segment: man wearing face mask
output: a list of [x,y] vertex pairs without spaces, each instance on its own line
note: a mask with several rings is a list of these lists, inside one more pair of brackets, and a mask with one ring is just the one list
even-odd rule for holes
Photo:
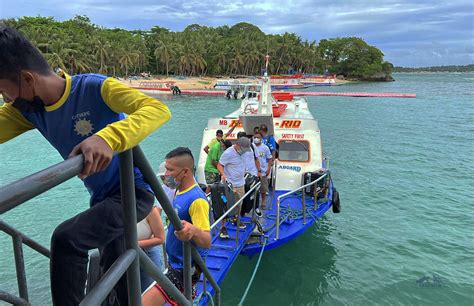
[[[220,158],[217,168],[221,176],[221,180],[224,182],[229,181],[232,185],[235,196],[235,201],[237,201],[245,195],[245,181],[244,177],[245,173],[245,163],[243,158],[243,154],[250,151],[250,140],[245,137],[240,137],[234,145],[225,151]],[[229,238],[225,225],[225,221],[222,221],[219,236],[224,239]],[[238,206],[236,215],[234,221],[238,220],[238,216],[242,207]],[[240,223],[238,228],[245,229],[245,224]]]
[[265,210],[266,208],[266,195],[268,191],[268,177],[270,173],[271,168],[273,164],[273,157],[270,150],[266,145],[262,143],[262,135],[260,132],[256,132],[253,139],[255,154],[258,158],[260,167],[260,171],[261,190],[260,188],[262,203],[262,209]]
[[[193,172],[194,166],[194,161],[192,153],[188,148],[179,147],[166,154],[166,168],[165,181],[166,185],[177,190],[176,195],[173,202],[173,206],[177,212],[183,226],[182,230],[176,231],[171,223],[169,226],[166,239],[166,252],[168,256],[169,265],[166,275],[175,286],[182,291],[184,290],[184,284],[183,271],[184,267],[183,256],[183,246],[182,241],[190,241],[197,246],[198,252],[204,260],[211,245],[211,240],[209,214],[209,205],[206,195],[195,181]],[[173,297],[169,296],[161,286],[157,284],[146,292],[143,297],[142,302],[144,306],[164,305],[165,302],[173,305]],[[199,278],[200,272],[196,270],[193,276],[193,287]]]
[[[123,212],[121,200],[118,156],[113,156],[113,152],[121,152],[133,148],[152,132],[169,120],[171,115],[165,104],[125,85],[115,79],[95,74],[70,76],[65,73],[56,75],[38,50],[15,29],[0,25],[0,91],[6,103],[0,109],[0,143],[5,142],[35,127],[65,159],[82,153],[84,162],[80,176],[90,194],[90,208],[59,225],[54,231],[51,241],[51,288],[53,305],[78,305],[83,298],[87,273],[88,251],[97,248],[101,250],[101,261],[106,271],[125,249],[123,231]],[[154,195],[139,169],[135,167],[134,172],[137,216],[138,222],[150,213],[154,201]],[[122,277],[116,287],[117,298],[120,305],[128,305],[126,277]]]

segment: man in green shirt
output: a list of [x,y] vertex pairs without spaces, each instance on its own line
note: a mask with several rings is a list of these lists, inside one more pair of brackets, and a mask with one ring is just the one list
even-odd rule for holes
[[207,153],[205,154],[209,154],[209,149],[217,143],[226,140],[226,139],[240,123],[240,121],[236,121],[226,133],[225,136],[223,132],[223,131],[219,129],[219,130],[216,131],[216,137],[211,140],[208,145],[207,145],[202,149]]
[[204,170],[205,174],[205,179],[208,186],[206,193],[210,192],[210,185],[220,180],[219,173],[217,169],[217,165],[222,154],[226,149],[232,146],[232,143],[228,140],[222,140],[224,141],[219,141],[212,146],[211,146],[207,157],[205,166]]

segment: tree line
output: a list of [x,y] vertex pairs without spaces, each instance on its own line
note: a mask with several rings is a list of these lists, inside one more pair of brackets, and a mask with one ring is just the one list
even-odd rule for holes
[[124,77],[143,72],[149,72],[153,74],[181,76],[214,75],[212,76],[261,75],[264,64],[264,57],[267,53],[271,58],[269,70],[270,74],[284,74],[292,71],[321,74],[326,73],[357,79],[369,79],[381,74],[390,75],[394,65],[383,60],[384,55],[378,48],[368,45],[362,38],[352,37],[323,39],[318,42],[305,40],[295,33],[273,34],[265,34],[257,26],[243,22],[231,26],[209,27],[194,24],[187,26],[182,32],[174,32],[156,25],[149,30],[127,30],[116,28],[112,29],[96,26],[87,16],[77,16],[72,19],[60,22],[51,17],[23,17],[15,19],[5,19],[0,22],[19,28],[39,49],[53,68],[60,68],[72,74],[92,72]]
[[408,67],[395,67],[393,68],[393,72],[474,72],[474,64],[470,64],[468,65],[452,65],[442,66],[420,67],[414,68]]

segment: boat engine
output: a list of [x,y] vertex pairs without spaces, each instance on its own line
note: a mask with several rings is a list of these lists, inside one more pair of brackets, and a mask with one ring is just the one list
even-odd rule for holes
[[[317,198],[324,198],[329,187],[330,183],[329,174],[327,176],[319,181],[315,184],[307,187],[304,190],[305,193],[310,196],[314,196],[315,189],[316,187],[317,194]],[[310,183],[318,179],[322,176],[327,173],[327,172],[323,170],[318,170],[320,171],[311,172],[307,172],[303,174],[302,179],[302,185],[305,185]]]

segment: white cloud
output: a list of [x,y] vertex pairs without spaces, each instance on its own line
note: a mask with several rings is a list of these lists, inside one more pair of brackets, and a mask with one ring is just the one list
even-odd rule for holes
[[175,31],[181,31],[188,25],[194,23],[210,26],[232,25],[242,21],[253,23],[266,33],[296,32],[304,39],[315,40],[334,37],[353,36],[361,37],[369,43],[378,47],[385,53],[386,59],[397,65],[412,66],[421,62],[427,65],[444,63],[449,64],[456,60],[460,64],[471,63],[473,58],[474,32],[473,26],[474,14],[474,5],[471,0],[434,0],[428,2],[424,0],[386,0],[382,2],[367,0],[354,1],[348,0],[316,1],[268,0],[257,1],[242,0],[219,2],[204,0],[163,0],[158,2],[154,0],[78,0],[71,2],[52,0],[21,0],[17,1],[0,0],[0,18],[27,16],[52,16],[60,20],[68,19],[78,14],[89,16],[94,23],[109,27],[120,27],[130,29],[148,29],[155,25],[165,27]]

